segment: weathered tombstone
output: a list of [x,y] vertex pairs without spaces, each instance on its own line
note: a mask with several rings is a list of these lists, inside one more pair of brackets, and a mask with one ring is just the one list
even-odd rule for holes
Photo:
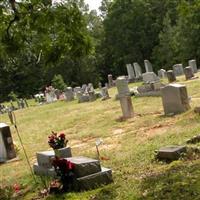
[[65,90],[65,96],[67,101],[73,101],[74,99],[74,93],[72,87],[67,87]]
[[94,92],[94,88],[92,83],[89,83],[87,87],[87,91],[90,92]]
[[177,84],[169,84],[169,85],[161,89],[162,99],[165,115],[177,114],[180,113],[184,112],[190,109],[189,100],[187,92],[187,89],[185,85]]
[[112,74],[109,74],[108,77],[108,86],[109,88],[113,87],[113,79]]
[[171,83],[176,81],[176,77],[173,70],[168,70],[167,73],[168,82]]
[[88,92],[87,89],[88,85],[87,87],[87,84],[83,84],[82,87],[82,89],[83,93]]
[[128,64],[126,65],[128,74],[128,78],[130,82],[133,82],[135,78],[135,74],[133,68],[131,64]]
[[133,109],[130,93],[130,89],[129,91],[127,80],[123,77],[118,77],[120,78],[117,78],[116,84],[118,92],[118,97],[120,101],[122,111],[123,115],[123,119],[124,117],[125,119],[133,117],[134,114]]
[[108,184],[113,182],[112,177],[112,171],[111,169],[107,169],[103,167],[101,167],[99,160],[97,160],[85,157],[73,157],[66,159],[66,160],[71,162],[75,167],[74,172],[76,176],[77,180],[78,189],[81,190],[85,190],[92,189],[103,184]]
[[101,88],[102,101],[103,100],[105,100],[111,98],[109,97],[108,88],[106,87],[105,87]]
[[196,60],[189,60],[188,64],[189,62],[189,66],[191,66],[193,71],[193,73],[197,73],[198,72]]
[[46,86],[45,94],[47,103],[51,103],[57,101],[57,97],[55,92],[56,90],[51,86],[47,87]]
[[166,70],[162,69],[161,68],[158,72],[159,79],[160,77],[161,79],[166,77]]
[[88,92],[89,94],[89,101],[95,101],[96,100],[96,96],[94,91],[90,91]]
[[189,80],[194,77],[194,75],[193,70],[191,66],[187,66],[189,67],[185,67],[184,72],[186,79],[187,80]]
[[15,151],[13,142],[10,130],[10,128],[7,124],[3,123],[0,123],[0,162],[4,162],[11,159],[16,158],[16,153]]
[[179,76],[184,75],[184,71],[183,66],[182,64],[177,64],[173,66],[173,70],[175,74],[175,76]]
[[90,98],[89,100],[89,94],[83,94],[80,92],[78,92],[77,95],[78,103],[79,103],[89,102]]
[[144,82],[146,83],[150,83],[160,81],[159,77],[153,72],[145,72],[147,73],[143,73],[142,76]]
[[156,154],[157,159],[161,160],[172,161],[177,160],[181,157],[182,153],[186,153],[186,147],[184,146],[166,146],[168,147],[163,147],[160,149],[159,150],[157,153],[157,156]]
[[137,79],[141,77],[142,75],[142,70],[139,64],[135,62],[134,64],[133,62],[135,73],[135,75]]
[[152,65],[149,60],[144,60],[144,63],[146,72],[153,72],[153,68]]

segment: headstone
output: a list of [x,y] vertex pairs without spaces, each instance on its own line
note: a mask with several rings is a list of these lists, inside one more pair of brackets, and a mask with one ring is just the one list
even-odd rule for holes
[[173,69],[175,76],[179,76],[184,75],[183,65],[181,64],[177,64],[173,66]]
[[142,70],[139,64],[137,63],[132,64],[134,65],[135,75],[137,79],[141,77],[142,75]]
[[109,97],[108,88],[104,87],[102,88],[101,89],[102,100],[105,100],[111,98]]
[[194,75],[193,70],[191,66],[187,66],[189,67],[185,67],[184,72],[186,79],[187,80],[189,80],[194,77]]
[[145,72],[147,73],[143,73],[142,76],[144,82],[146,83],[150,83],[160,81],[159,77],[153,72]]
[[152,65],[149,60],[144,60],[144,63],[146,72],[153,72],[153,68]]
[[167,73],[168,82],[171,83],[176,81],[176,77],[173,70],[168,70]]
[[56,90],[51,86],[47,87],[46,86],[45,94],[47,103],[51,103],[57,101]]
[[163,79],[161,78],[166,78],[166,70],[162,69],[161,68],[158,72],[158,73],[159,78]]
[[159,150],[156,157],[158,158],[156,159],[163,160],[167,160],[172,161],[177,160],[181,157],[182,153],[186,153],[186,147],[184,146],[166,146],[168,147],[163,147],[160,149]]
[[176,114],[184,112],[190,109],[189,100],[187,92],[187,89],[185,85],[177,84],[169,84],[169,85],[161,89],[162,99],[165,115]]
[[16,153],[15,151],[13,142],[10,130],[10,128],[7,124],[3,123],[0,123],[0,162],[4,162],[11,159],[16,158]]
[[197,73],[198,72],[196,60],[189,60],[188,64],[189,62],[189,66],[191,66],[193,70],[193,73]]
[[108,86],[109,88],[113,87],[113,79],[112,74],[109,74],[108,77]]
[[128,86],[128,82],[126,78],[124,77],[118,77],[116,83],[117,88],[118,92],[119,95],[122,96],[130,96],[130,91]]
[[89,102],[90,98],[89,100],[89,94],[83,94],[80,92],[78,92],[77,95],[78,103],[79,103]]
[[128,74],[128,78],[131,83],[132,80],[133,82],[135,78],[135,74],[133,68],[131,64],[128,64],[126,65]]
[[83,177],[91,174],[96,173],[101,171],[100,161],[98,160],[93,159],[85,157],[79,156],[81,157],[75,157],[67,158],[67,161],[69,161],[73,164],[75,165],[75,173],[77,178]]
[[83,84],[82,87],[82,89],[83,93],[88,92],[87,89],[88,85],[87,87],[87,84]]
[[74,93],[72,87],[67,87],[65,90],[65,96],[67,101],[73,101],[74,99]]
[[133,109],[130,93],[130,89],[129,91],[127,80],[123,77],[118,77],[120,78],[117,78],[116,84],[118,92],[118,98],[119,98],[122,111],[123,115],[123,119],[124,117],[125,119],[133,117],[134,114]]
[[96,100],[96,96],[94,91],[89,91],[89,101],[91,101],[91,102]]
[[94,88],[92,83],[89,83],[87,87],[87,92],[89,93],[90,92],[94,92]]

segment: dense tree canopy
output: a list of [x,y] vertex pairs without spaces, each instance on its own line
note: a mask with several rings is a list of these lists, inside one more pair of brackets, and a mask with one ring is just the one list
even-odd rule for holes
[[32,95],[51,83],[54,76],[60,74],[63,78],[65,83],[72,86],[79,85],[84,83],[93,82],[96,86],[99,81],[105,82],[108,72],[116,76],[126,73],[125,64],[129,63],[138,62],[143,66],[143,60],[148,59],[152,61],[155,70],[162,68],[168,69],[177,62],[187,63],[188,59],[196,59],[198,63],[200,60],[200,28],[199,24],[200,20],[200,0],[102,0],[101,13],[99,17],[95,11],[89,11],[83,0],[66,0],[61,3],[52,4],[51,0],[23,0],[19,1],[11,0],[0,0],[0,101],[8,99],[9,95],[14,93],[18,96],[28,96]]

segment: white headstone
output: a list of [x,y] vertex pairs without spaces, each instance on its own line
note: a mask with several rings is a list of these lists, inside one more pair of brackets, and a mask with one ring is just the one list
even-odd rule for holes
[[146,72],[153,72],[153,68],[152,65],[149,60],[144,60],[144,64],[145,66]]

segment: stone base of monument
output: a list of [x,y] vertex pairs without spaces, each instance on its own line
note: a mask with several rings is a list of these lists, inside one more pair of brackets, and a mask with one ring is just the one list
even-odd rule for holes
[[42,176],[46,176],[55,178],[56,177],[56,173],[54,169],[55,168],[49,168],[43,167],[38,165],[38,163],[35,163],[33,166],[33,170],[35,174],[35,175]]
[[[85,157],[72,157],[68,158],[64,158],[68,161],[69,161],[75,166],[74,171],[76,178],[76,189],[78,186],[78,190],[87,190],[92,189],[99,186],[111,183],[113,182],[112,177],[112,170],[110,169],[105,168],[101,167],[100,162],[101,161]],[[39,154],[41,156],[37,156],[39,159],[41,165],[39,165],[39,163],[34,164],[33,169],[35,174],[41,176],[57,177],[54,169],[51,165],[51,160],[53,155],[51,151],[49,152],[42,152],[43,155]]]
[[102,185],[106,185],[111,183],[113,182],[112,175],[112,170],[110,169],[104,168],[102,167],[101,171],[87,176],[82,177],[77,179],[78,190],[88,190],[93,189],[97,187]]
[[159,160],[171,161],[178,160],[184,152],[185,154],[186,152],[186,147],[184,146],[166,146],[168,147],[163,147],[157,151],[156,159],[157,158]]
[[141,97],[156,96],[161,96],[161,88],[165,86],[166,85],[162,84],[159,80],[158,82],[146,83],[143,85],[138,87],[137,90],[139,92],[135,92],[135,96]]

